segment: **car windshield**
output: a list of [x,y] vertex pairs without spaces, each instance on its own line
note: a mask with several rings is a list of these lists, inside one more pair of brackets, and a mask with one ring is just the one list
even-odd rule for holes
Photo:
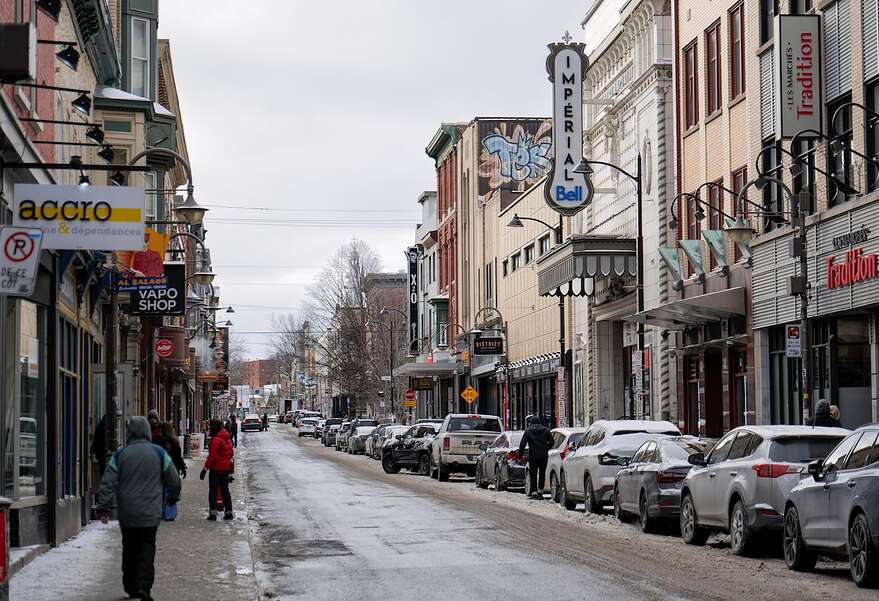
[[362,419],[358,420],[358,426],[378,426],[378,421],[373,419]]
[[501,426],[500,421],[496,418],[472,416],[470,417],[458,417],[450,419],[449,427],[449,431],[472,431],[501,432]]
[[704,453],[704,444],[694,441],[689,441],[679,440],[681,441],[664,442],[662,445],[662,454],[667,459],[678,460],[686,462],[690,456],[696,453]]
[[317,421],[319,420],[311,419],[304,419],[302,420],[304,425],[313,425],[319,422]]
[[842,439],[842,435],[838,437],[791,437],[774,439],[769,449],[769,457],[772,461],[802,463],[807,463],[813,460],[824,459]]
[[518,448],[522,438],[524,432],[518,431],[509,433],[508,437],[509,441],[509,448]]

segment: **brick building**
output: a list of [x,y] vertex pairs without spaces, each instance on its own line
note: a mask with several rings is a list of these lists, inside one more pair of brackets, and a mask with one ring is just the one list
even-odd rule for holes
[[242,367],[243,377],[243,383],[247,385],[253,390],[257,390],[267,385],[280,384],[281,376],[280,363],[275,359],[258,359],[244,362]]

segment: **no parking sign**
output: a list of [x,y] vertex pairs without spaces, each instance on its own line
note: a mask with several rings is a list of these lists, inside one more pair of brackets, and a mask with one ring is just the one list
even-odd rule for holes
[[42,237],[42,230],[34,228],[26,228],[11,226],[1,226],[0,231],[0,295],[29,296],[33,293],[34,284],[38,268]]

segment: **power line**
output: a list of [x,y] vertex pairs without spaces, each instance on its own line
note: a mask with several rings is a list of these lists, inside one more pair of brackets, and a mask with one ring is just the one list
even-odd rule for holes
[[218,225],[229,224],[249,226],[286,227],[313,228],[335,228],[347,226],[369,229],[396,229],[411,228],[418,224],[416,221],[398,222],[393,223],[389,222],[340,221],[309,222],[301,221],[252,221],[231,219],[215,218],[211,218],[209,223]]
[[397,209],[332,209],[310,208],[284,208],[231,205],[208,204],[204,207],[213,208],[276,212],[315,212],[338,213],[344,214],[357,213],[373,214],[380,213],[387,213],[399,215],[401,211]]

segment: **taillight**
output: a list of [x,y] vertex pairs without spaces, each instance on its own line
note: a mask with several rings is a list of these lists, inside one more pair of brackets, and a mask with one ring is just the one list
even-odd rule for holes
[[686,474],[678,472],[670,471],[657,471],[655,476],[657,484],[670,484],[682,481],[685,478]]
[[772,463],[765,463],[763,464],[755,464],[751,467],[756,471],[758,477],[777,478],[789,473],[796,473],[799,471],[788,464]]
[[509,461],[519,461],[523,458],[521,457],[517,450],[507,451],[506,455]]
[[450,450],[450,438],[444,436],[443,441],[443,450]]

